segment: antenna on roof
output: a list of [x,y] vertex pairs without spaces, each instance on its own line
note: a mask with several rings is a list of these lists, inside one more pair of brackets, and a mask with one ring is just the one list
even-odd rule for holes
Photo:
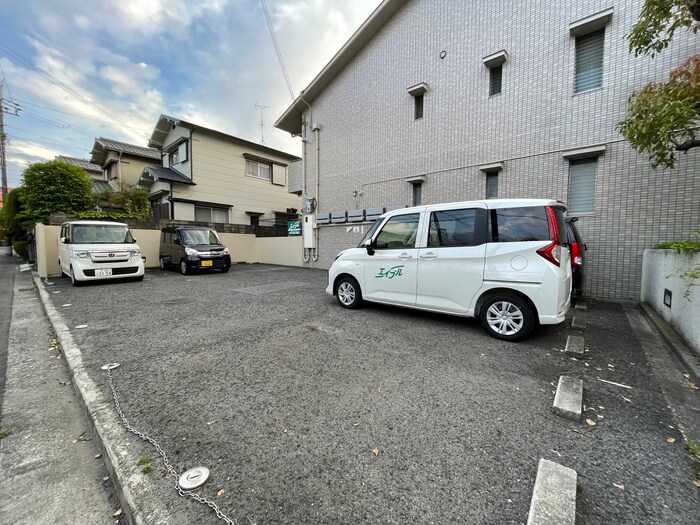
[[255,105],[255,107],[261,111],[260,121],[261,137],[261,142],[260,140],[261,145],[265,145],[264,138],[264,121],[263,119],[264,109],[268,109],[271,107],[258,104],[256,100]]

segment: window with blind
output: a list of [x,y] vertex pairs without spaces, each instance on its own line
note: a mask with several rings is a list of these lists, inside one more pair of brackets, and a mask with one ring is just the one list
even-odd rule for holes
[[222,208],[216,208],[200,206],[195,206],[195,221],[200,222],[223,223],[228,223],[228,209]]
[[604,37],[605,29],[602,29],[576,38],[575,67],[575,79],[574,92],[579,93],[602,87],[603,71]]
[[501,93],[502,89],[502,65],[497,65],[499,66],[489,68],[490,79],[489,94],[491,96],[496,95]]
[[595,209],[595,182],[597,167],[597,158],[586,158],[588,159],[571,160],[569,165],[568,206],[567,214],[572,215],[594,213]]
[[424,98],[423,94],[414,96],[414,120],[423,119],[424,109]]
[[498,173],[486,173],[486,199],[493,199],[498,197]]

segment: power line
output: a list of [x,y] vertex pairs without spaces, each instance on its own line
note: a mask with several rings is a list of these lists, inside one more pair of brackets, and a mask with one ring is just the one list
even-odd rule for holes
[[294,101],[295,97],[285,65],[282,56],[280,48],[278,44],[266,1],[267,0],[260,0],[261,2],[271,37],[278,59],[280,66],[288,88],[292,101]]
[[[98,119],[62,110],[48,106],[34,103],[25,100],[15,99],[20,103],[29,105],[55,112],[61,113],[79,118],[96,122],[103,124],[113,125],[113,122]],[[150,134],[152,131],[151,129],[139,128],[125,125],[124,127],[135,131],[142,132]]]
[[0,49],[11,55],[42,76],[71,95],[122,126],[126,126],[126,124],[110,113],[100,107],[88,99],[79,92],[63,83],[41,68],[33,64],[28,60],[16,53],[6,46],[0,43]]

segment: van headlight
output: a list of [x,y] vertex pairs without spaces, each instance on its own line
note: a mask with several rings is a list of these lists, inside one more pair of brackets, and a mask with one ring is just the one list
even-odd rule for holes
[[80,258],[85,258],[89,257],[89,252],[84,250],[80,250],[75,252],[75,256],[79,257]]
[[199,252],[198,251],[194,249],[189,247],[185,247],[185,251],[186,255],[191,256],[198,256],[199,254]]
[[225,255],[229,255],[230,253],[229,249],[228,248],[224,248],[223,252],[221,252]]
[[130,249],[130,255],[131,257],[135,257],[140,255],[140,250],[136,249],[132,249],[131,251]]

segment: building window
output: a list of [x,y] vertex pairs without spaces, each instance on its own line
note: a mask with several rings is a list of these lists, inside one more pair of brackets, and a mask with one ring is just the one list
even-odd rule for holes
[[422,119],[424,115],[424,94],[427,90],[428,86],[423,82],[410,87],[407,90],[408,94],[413,97],[414,101],[414,120]]
[[489,95],[491,96],[496,95],[501,93],[502,89],[502,67],[500,64],[499,66],[490,68],[489,70],[490,76]]
[[576,37],[575,68],[575,78],[574,93],[580,93],[602,87],[603,71],[604,37],[605,28],[582,36]]
[[260,218],[258,215],[251,215],[250,218],[250,225],[254,227],[258,227],[259,226]]
[[422,119],[424,114],[424,95],[422,94],[414,97],[414,120]]
[[597,167],[597,158],[587,158],[578,160],[569,160],[568,207],[567,213],[571,215],[590,214],[595,212],[595,183]]
[[490,173],[486,173],[486,199],[494,199],[498,197],[498,172],[494,172]]
[[418,206],[422,204],[422,184],[413,184],[413,206]]
[[[165,149],[170,150],[168,154],[169,166],[171,167],[174,165],[187,161],[187,153],[188,141],[185,140],[180,142],[177,146],[172,145]],[[170,148],[175,148],[171,150]]]
[[179,163],[179,153],[176,149],[175,151],[169,153],[169,166],[172,166]]
[[228,223],[228,209],[224,208],[219,208],[199,206],[195,206],[195,222],[220,223]]
[[271,164],[250,160],[246,160],[246,176],[262,179],[264,180],[271,181],[272,168]]

